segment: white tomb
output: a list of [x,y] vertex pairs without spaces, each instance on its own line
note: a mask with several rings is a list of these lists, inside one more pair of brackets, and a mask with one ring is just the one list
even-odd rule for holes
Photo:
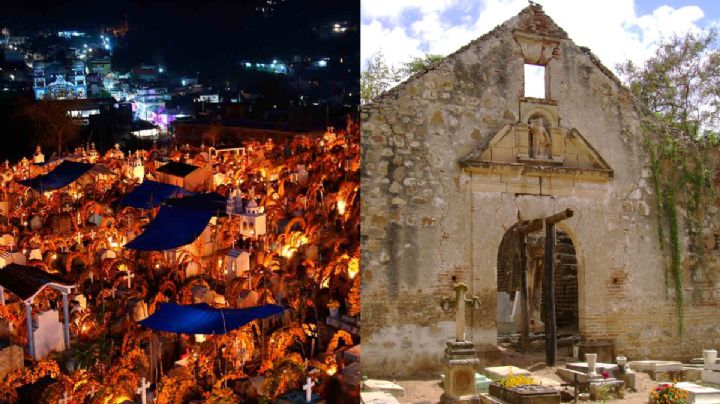
[[145,175],[145,170],[143,162],[141,158],[137,154],[136,157],[130,160],[130,178],[138,181],[138,183],[142,183],[144,179]]
[[676,384],[677,388],[685,391],[688,393],[687,404],[705,403],[709,404],[714,403],[720,403],[720,390],[714,388],[706,387],[688,382],[680,382]]
[[37,146],[36,151],[33,157],[33,163],[38,164],[44,164],[45,162],[45,156],[42,152],[40,146]]
[[51,352],[55,351],[59,352],[65,349],[63,325],[60,321],[59,312],[56,310],[51,310],[39,314],[37,317],[37,328],[34,327],[33,333],[34,339],[34,347],[35,359],[39,360],[44,358]]
[[42,254],[40,250],[41,249],[32,249],[28,258],[30,260],[38,260],[42,261]]
[[262,207],[258,207],[257,203],[253,200],[250,200],[246,208],[244,213],[240,215],[241,219],[241,234],[246,237],[252,237],[264,235],[266,234],[266,216]]
[[11,263],[14,263],[22,265],[26,265],[26,257],[22,253],[18,252],[10,252],[4,251],[0,253],[0,268],[4,267]]
[[226,279],[230,280],[242,275],[249,270],[250,260],[250,253],[244,250],[232,248],[234,249],[229,250],[225,258],[225,271]]

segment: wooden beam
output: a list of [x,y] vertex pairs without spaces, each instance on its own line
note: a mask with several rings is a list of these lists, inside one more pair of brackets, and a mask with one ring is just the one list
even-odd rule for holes
[[543,219],[534,219],[534,220],[524,222],[524,224],[520,225],[517,229],[520,235],[523,236],[533,232],[541,230],[543,227]]
[[545,267],[543,285],[544,318],[546,335],[546,366],[556,366],[557,354],[557,334],[555,304],[555,284],[554,277],[556,232],[554,223],[546,223],[545,250]]
[[570,218],[574,216],[574,213],[572,209],[568,208],[567,209],[563,211],[550,216],[545,219],[546,224],[555,224],[566,219]]
[[523,352],[529,352],[531,347],[529,336],[529,310],[527,268],[528,270],[527,259],[527,240],[525,235],[519,235],[520,241],[520,260],[521,264],[520,273],[521,283],[520,288],[521,302],[521,326],[520,347]]

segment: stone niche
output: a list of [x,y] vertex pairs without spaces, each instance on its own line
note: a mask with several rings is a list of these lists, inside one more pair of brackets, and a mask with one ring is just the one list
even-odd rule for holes
[[518,193],[542,195],[582,195],[588,197],[601,197],[605,191],[605,184],[614,176],[614,171],[602,157],[585,139],[577,129],[562,126],[556,102],[551,100],[524,99],[519,101],[520,119],[515,123],[505,125],[487,142],[477,148],[460,161],[461,167],[472,176],[471,184],[473,191]]

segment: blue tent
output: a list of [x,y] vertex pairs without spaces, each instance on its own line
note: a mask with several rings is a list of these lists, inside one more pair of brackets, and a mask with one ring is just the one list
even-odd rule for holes
[[21,184],[32,188],[40,192],[50,191],[62,188],[77,180],[81,176],[94,167],[94,164],[69,161],[66,160],[61,163],[50,172],[44,175],[40,175],[34,178],[17,181]]
[[197,194],[189,197],[168,199],[165,204],[174,207],[180,207],[194,210],[209,211],[214,213],[214,216],[226,216],[227,199],[219,194],[214,192],[209,192],[207,193]]
[[185,196],[194,195],[194,193],[174,185],[145,180],[143,183],[137,186],[120,200],[120,206],[128,206],[141,209],[149,209],[158,206],[164,201],[170,198],[174,198],[180,196]]
[[140,235],[125,245],[126,248],[138,250],[159,251],[173,249],[191,243],[201,234],[208,224],[213,214],[211,211],[203,211],[181,208],[162,206],[156,217]]
[[160,303],[159,308],[150,316],[138,322],[142,325],[155,330],[169,332],[192,334],[225,334],[255,320],[284,312],[284,308],[276,305],[266,305],[241,309],[222,309],[214,308],[205,303],[186,305],[180,305],[173,303]]

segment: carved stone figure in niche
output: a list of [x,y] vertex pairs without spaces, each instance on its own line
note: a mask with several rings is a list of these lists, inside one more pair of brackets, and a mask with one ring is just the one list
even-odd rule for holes
[[544,121],[542,117],[538,117],[530,120],[530,131],[532,150],[532,157],[538,159],[548,159],[550,154],[549,151],[551,143],[551,139],[547,131],[544,126]]

